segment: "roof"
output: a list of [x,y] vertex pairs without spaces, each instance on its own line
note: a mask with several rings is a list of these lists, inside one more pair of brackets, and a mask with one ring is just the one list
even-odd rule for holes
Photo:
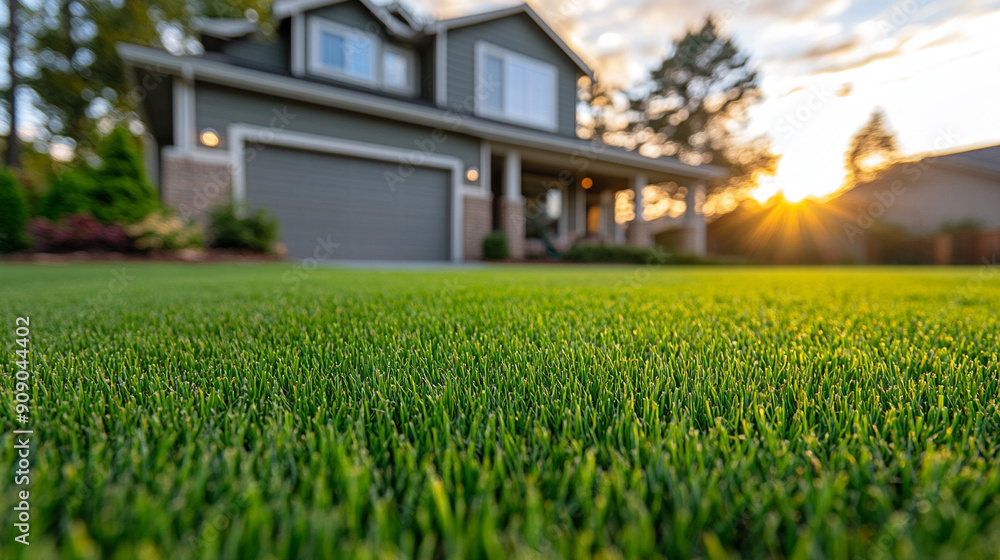
[[[417,19],[398,2],[380,6],[369,0],[358,0],[396,35],[405,37],[422,33],[427,34],[436,34],[450,30],[484,23],[525,13],[589,78],[594,78],[594,71],[529,5],[523,3],[503,8],[438,21],[428,26],[422,26]],[[310,10],[342,3],[349,0],[275,0],[273,7],[274,17],[280,20]],[[399,25],[401,21],[407,25]]]
[[270,95],[436,128],[441,128],[500,143],[504,143],[627,167],[640,172],[698,179],[725,178],[728,174],[725,169],[713,165],[691,166],[669,157],[651,158],[632,152],[602,144],[596,146],[592,141],[540,131],[466,115],[458,120],[450,110],[350,90],[333,85],[315,83],[306,80],[235,66],[225,62],[190,56],[176,56],[160,49],[127,44],[118,44],[118,53],[128,66],[138,69],[183,76],[205,82],[219,84],[265,95]]
[[257,23],[247,19],[229,18],[200,18],[194,18],[192,22],[194,29],[206,35],[222,39],[233,39],[243,37],[258,30]]
[[969,172],[994,176],[1000,179],[1000,145],[996,145],[929,157],[927,161],[934,164]]
[[484,23],[520,14],[524,14],[531,18],[588,77],[593,78],[594,72],[571,47],[547,24],[527,3],[523,3],[505,8],[468,15],[439,21],[435,26],[435,33]]
[[[424,26],[420,24],[416,17],[397,2],[385,5],[377,4],[370,0],[357,0],[381,22],[385,25],[389,32],[398,37],[413,38],[424,33]],[[282,20],[307,11],[343,3],[349,0],[275,0],[272,9],[275,19]]]

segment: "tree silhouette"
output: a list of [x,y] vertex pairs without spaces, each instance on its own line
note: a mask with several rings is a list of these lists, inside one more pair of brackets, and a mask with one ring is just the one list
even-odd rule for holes
[[876,108],[867,121],[852,138],[845,157],[845,166],[847,170],[847,175],[845,179],[845,187],[850,188],[876,179],[880,173],[895,163],[899,157],[897,141],[894,133],[890,131],[887,118],[882,108]]

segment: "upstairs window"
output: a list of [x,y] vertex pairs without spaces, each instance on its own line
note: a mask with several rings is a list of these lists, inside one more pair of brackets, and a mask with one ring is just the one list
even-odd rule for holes
[[552,65],[485,43],[478,43],[477,48],[477,80],[476,111],[481,115],[550,130],[557,129],[557,72]]
[[377,44],[375,38],[353,29],[323,20],[312,20],[311,45],[310,70],[314,73],[331,77],[365,83],[374,83],[376,79],[376,56]]
[[411,94],[415,93],[414,55],[411,51],[385,44],[375,35],[365,33],[361,30],[318,18],[310,18],[308,71],[316,75],[350,82],[400,93]]

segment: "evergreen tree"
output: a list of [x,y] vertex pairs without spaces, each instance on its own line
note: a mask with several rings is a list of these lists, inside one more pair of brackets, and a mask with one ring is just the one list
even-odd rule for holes
[[25,235],[25,229],[28,218],[28,209],[25,194],[19,182],[10,169],[0,169],[0,253],[8,253],[18,251],[27,247],[27,241]]
[[745,192],[755,185],[759,174],[773,174],[779,158],[770,152],[770,142],[764,137],[748,139],[745,135],[747,109],[761,99],[756,72],[750,65],[749,57],[741,52],[729,37],[721,34],[712,18],[708,18],[699,30],[689,32],[676,43],[672,54],[650,73],[649,80],[633,95],[631,132],[641,151],[650,156],[676,156],[683,162],[696,165],[709,163],[730,169],[731,179],[708,184],[709,192],[717,194],[737,190]]
[[132,224],[141,220],[159,207],[156,193],[148,181],[140,152],[129,133],[120,126],[112,132],[98,150],[102,162],[101,167],[94,172],[93,179],[94,183],[89,192],[89,208],[92,215],[104,223]]
[[845,166],[847,170],[847,175],[845,179],[845,187],[850,188],[876,179],[880,173],[896,162],[899,157],[897,141],[894,133],[890,131],[886,115],[881,108],[876,108],[867,121],[852,138],[848,149],[845,155]]
[[52,182],[48,190],[38,203],[37,214],[50,220],[54,221],[67,214],[73,214],[88,210],[88,197],[92,189],[93,183],[87,175],[78,171],[67,171],[57,176]]

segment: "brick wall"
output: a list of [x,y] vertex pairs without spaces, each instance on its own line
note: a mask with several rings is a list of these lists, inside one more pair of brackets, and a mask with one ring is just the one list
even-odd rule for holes
[[514,259],[523,259],[525,255],[525,231],[524,200],[511,200],[504,198],[501,203],[501,211],[502,229],[507,235],[510,247],[510,257]]
[[176,156],[164,156],[162,162],[161,197],[165,205],[176,210],[184,219],[193,221],[205,228],[208,223],[208,212],[217,205],[228,203],[231,198],[231,173],[228,165],[193,160]]
[[476,196],[464,196],[463,201],[463,251],[465,260],[482,260],[482,239],[493,230],[491,205],[491,199]]

